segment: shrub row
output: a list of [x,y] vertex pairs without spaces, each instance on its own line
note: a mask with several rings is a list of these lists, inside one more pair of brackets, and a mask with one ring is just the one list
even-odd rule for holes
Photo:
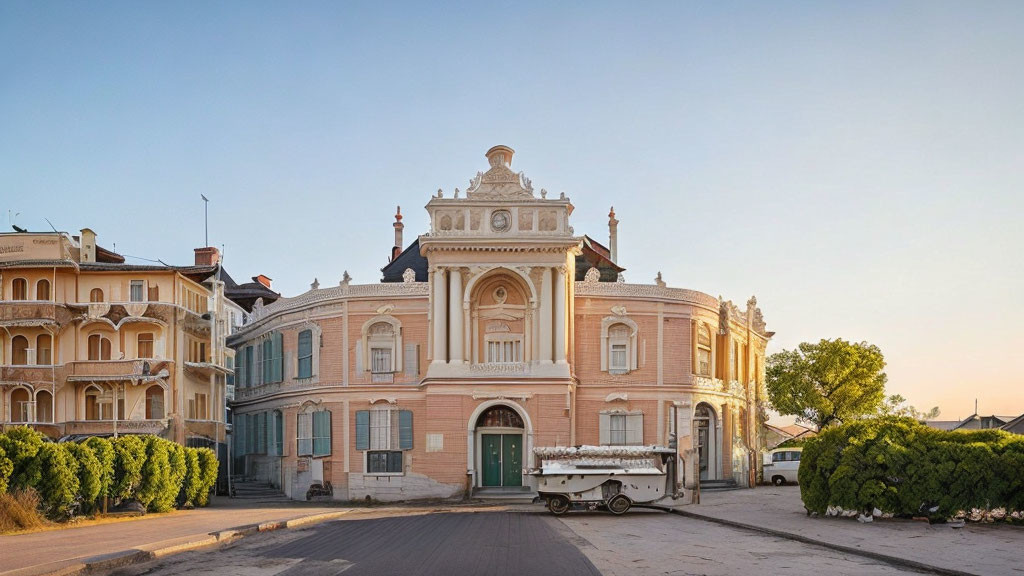
[[41,510],[51,519],[64,520],[78,513],[92,514],[103,497],[111,497],[115,504],[130,500],[138,501],[149,511],[157,512],[168,511],[177,506],[205,506],[218,474],[218,461],[213,451],[207,448],[188,448],[155,436],[123,436],[112,440],[96,437],[89,438],[81,443],[55,443],[44,440],[43,435],[30,428],[17,427],[0,434],[0,494],[31,489],[39,492]]
[[908,418],[885,417],[854,422],[824,431],[804,444],[798,476],[803,503],[809,511],[824,514],[830,506],[870,513],[876,509],[899,516],[928,516],[934,518],[949,518],[974,509],[1004,509],[1010,512],[1024,509],[1024,437],[997,430],[960,431],[944,431],[928,427]]

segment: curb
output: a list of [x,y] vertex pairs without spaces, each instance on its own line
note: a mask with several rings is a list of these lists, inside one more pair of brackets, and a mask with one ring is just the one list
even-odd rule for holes
[[818,546],[853,555],[870,558],[894,565],[948,576],[981,576],[974,573],[946,568],[850,546],[832,543],[793,533],[701,514],[669,507],[661,508],[670,513],[690,518],[770,535],[799,542]]
[[146,562],[174,554],[225,543],[258,533],[304,526],[339,518],[350,513],[352,508],[340,511],[315,514],[291,519],[244,525],[222,530],[185,536],[168,541],[152,543],[120,551],[77,560],[70,560],[68,564],[49,570],[43,565],[32,566],[6,572],[0,572],[1,576],[80,576]]

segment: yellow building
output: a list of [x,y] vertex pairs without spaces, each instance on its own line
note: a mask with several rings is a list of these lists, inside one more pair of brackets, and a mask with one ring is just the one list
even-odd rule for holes
[[223,451],[226,445],[225,410],[234,352],[223,344],[227,335],[244,321],[242,307],[228,299],[216,248],[196,249],[196,265],[182,266],[125,264],[125,258],[96,244],[96,234],[85,228],[78,237],[62,233],[0,233],[0,428],[27,424],[54,438],[133,433],[152,433],[187,445],[215,447]]

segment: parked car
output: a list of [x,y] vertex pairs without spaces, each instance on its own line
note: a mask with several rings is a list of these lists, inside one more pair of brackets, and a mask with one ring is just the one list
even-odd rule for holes
[[763,476],[765,481],[769,481],[776,486],[780,486],[788,482],[797,483],[802,448],[777,448],[765,455],[765,460],[763,468]]

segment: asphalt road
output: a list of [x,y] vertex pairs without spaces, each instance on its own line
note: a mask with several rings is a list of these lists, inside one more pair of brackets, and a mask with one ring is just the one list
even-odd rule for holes
[[605,512],[574,512],[558,518],[531,506],[516,510],[441,512],[398,510],[353,516],[297,530],[284,530],[251,536],[218,549],[189,552],[116,571],[117,576],[327,576],[398,575],[447,576],[578,575],[635,576],[661,574],[729,575],[754,572],[763,574],[878,576],[910,573],[890,565],[814,546],[655,511],[634,510],[618,518]]
[[[483,511],[482,513],[435,514],[337,522],[328,523],[305,537],[268,550],[264,555],[273,558],[300,558],[316,566],[339,561],[352,563],[344,575],[351,576],[397,574],[450,575],[490,575],[557,574],[567,576],[590,576],[601,574],[578,549],[553,529],[543,515]],[[301,562],[291,570],[302,570]]]

